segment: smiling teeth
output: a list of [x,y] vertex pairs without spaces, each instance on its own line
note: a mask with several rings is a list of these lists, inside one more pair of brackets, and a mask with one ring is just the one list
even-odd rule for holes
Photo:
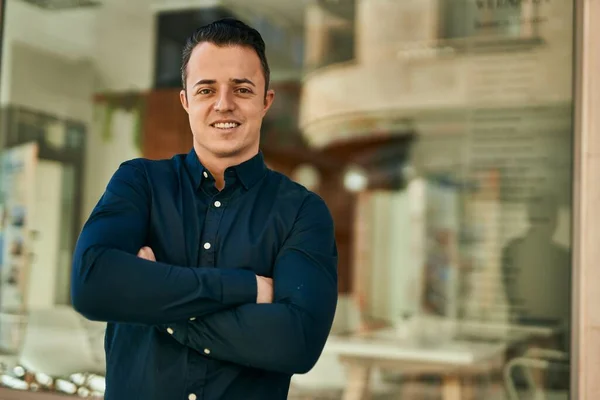
[[221,129],[229,129],[237,127],[240,124],[234,123],[215,123],[214,126]]

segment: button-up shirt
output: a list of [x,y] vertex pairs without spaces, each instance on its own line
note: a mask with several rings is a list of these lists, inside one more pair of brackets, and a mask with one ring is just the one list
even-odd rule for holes
[[[75,309],[89,319],[108,321],[105,339],[106,361],[106,400],[242,399],[247,400],[286,399],[292,374],[309,371],[320,356],[331,327],[337,300],[337,255],[332,217],[322,199],[283,175],[267,168],[260,152],[250,160],[225,170],[225,188],[216,190],[214,179],[192,150],[189,154],[158,161],[139,159],[127,161],[118,168],[81,232],[73,257],[72,298]],[[272,304],[257,304],[257,275],[273,277],[274,299]],[[152,247],[157,262],[136,257],[138,250],[144,246]]]

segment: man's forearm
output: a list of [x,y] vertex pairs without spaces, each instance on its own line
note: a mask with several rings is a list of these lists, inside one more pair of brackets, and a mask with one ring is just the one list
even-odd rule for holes
[[243,305],[232,309],[219,312],[186,323],[178,324],[174,329],[173,337],[181,343],[207,356],[245,366],[289,374],[304,373],[310,370],[319,358],[330,330],[336,303],[325,305],[317,315],[309,315],[304,311],[290,304],[265,304]]
[[247,303],[256,303],[256,279],[253,272],[239,269],[195,268],[176,266],[144,260],[124,251],[98,246],[87,246],[83,233],[74,255],[73,267],[72,294],[73,304],[76,310],[89,319],[114,322],[154,324],[165,324],[183,320]]

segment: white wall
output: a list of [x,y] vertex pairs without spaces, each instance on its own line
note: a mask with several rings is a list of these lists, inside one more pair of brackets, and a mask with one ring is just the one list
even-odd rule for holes
[[113,113],[111,128],[113,133],[110,142],[105,141],[101,136],[102,124],[102,117],[91,125],[91,133],[88,137],[86,152],[86,164],[82,216],[82,221],[87,220],[93,208],[104,191],[108,182],[118,167],[123,161],[141,156],[134,145],[133,131],[134,123],[134,117],[131,113],[117,111]]
[[[52,12],[46,11],[25,2],[17,0],[7,0],[6,4],[3,36],[0,103],[5,104],[11,101],[10,86],[6,84],[11,81],[14,69],[14,62],[12,58],[14,43],[21,43],[44,51],[53,53],[67,60],[75,60],[87,58],[93,51],[94,40],[95,14],[91,9],[79,9],[70,11]],[[19,68],[23,66],[19,62]]]
[[[97,11],[94,35],[95,41],[93,56],[93,63],[96,73],[96,92],[110,92],[119,93],[131,91],[142,92],[152,87],[155,34],[154,15],[150,8],[139,7],[132,13],[123,8],[123,2],[109,2]],[[142,156],[134,144],[133,128],[135,123],[133,115],[120,111],[113,114],[112,129],[112,140],[106,141],[101,137],[102,123],[97,120],[91,125],[86,148],[86,167],[82,219],[86,220],[94,206],[103,192],[110,178],[122,161]],[[104,106],[96,110],[102,115]]]
[[10,44],[11,54],[10,63],[12,71],[9,81],[2,82],[3,86],[9,89],[8,102],[12,105],[21,106],[60,117],[78,120],[87,123],[91,122],[92,110],[91,98],[94,90],[94,76],[93,67],[89,61],[82,60],[80,61],[69,59],[55,53],[37,48],[19,41],[14,41]]
[[154,14],[148,5],[151,2],[145,2],[146,7],[131,4],[129,9],[125,9],[122,1],[111,0],[97,10],[93,33],[94,41],[92,56],[97,74],[97,90],[118,92],[132,90],[145,90],[151,88],[153,75],[155,36],[154,32],[155,24]]

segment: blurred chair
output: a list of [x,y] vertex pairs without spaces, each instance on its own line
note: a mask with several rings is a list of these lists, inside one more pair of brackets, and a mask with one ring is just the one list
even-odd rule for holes
[[[560,370],[569,372],[570,367],[568,354],[560,351],[536,348],[531,348],[521,356],[511,359],[506,365],[503,372],[507,392],[510,400],[566,400],[570,397],[568,390],[552,390],[541,387],[542,382],[535,379],[533,371],[538,371],[547,372],[552,369]],[[526,384],[526,393],[520,393],[514,378],[518,369],[522,369]]]

